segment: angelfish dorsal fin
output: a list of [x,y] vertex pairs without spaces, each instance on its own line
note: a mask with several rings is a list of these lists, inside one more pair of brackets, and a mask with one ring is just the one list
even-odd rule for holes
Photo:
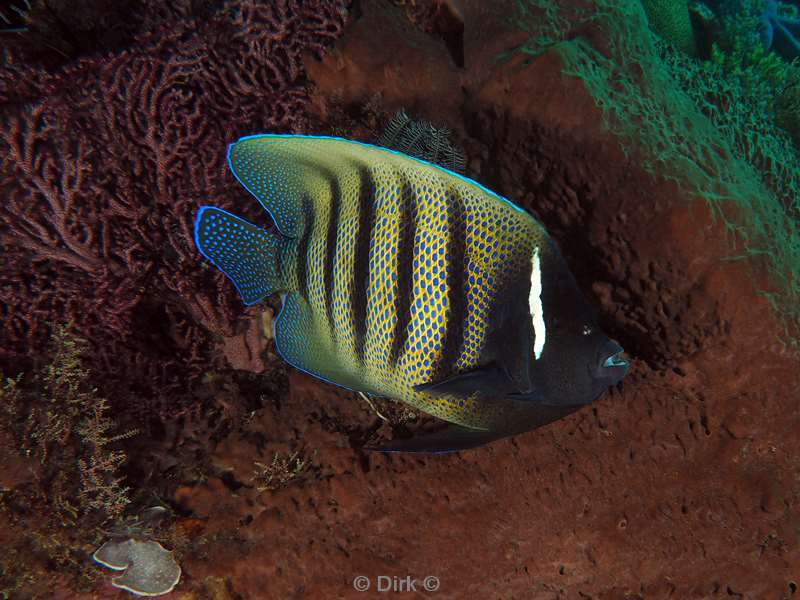
[[260,203],[272,217],[281,234],[288,237],[296,237],[300,235],[303,226],[304,198],[313,194],[316,188],[326,185],[323,177],[307,164],[303,159],[301,146],[291,143],[292,136],[259,135],[244,137],[228,146],[227,160],[229,167],[236,178]]
[[439,176],[460,178],[472,185],[478,184],[435,165],[386,148],[335,137],[298,135],[262,134],[242,138],[228,147],[227,162],[235,177],[259,202],[271,215],[282,235],[295,238],[302,234],[308,214],[328,210],[336,193],[349,194],[360,193],[357,187],[362,171],[380,168],[383,173],[382,185],[388,185],[387,173],[405,169],[433,169]]
[[342,139],[319,136],[264,134],[245,137],[228,146],[227,160],[233,175],[258,201],[271,216],[282,235],[293,238],[300,237],[309,218],[329,210],[335,202],[334,195],[351,194],[359,188],[352,188],[359,172],[380,158],[384,160],[391,154],[376,154],[379,148]]

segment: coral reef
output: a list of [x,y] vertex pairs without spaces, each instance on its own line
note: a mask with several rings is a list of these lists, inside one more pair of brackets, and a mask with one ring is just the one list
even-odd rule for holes
[[674,45],[688,55],[694,55],[696,51],[696,44],[688,6],[686,0],[641,0],[646,12],[650,28],[660,36]]
[[[797,306],[797,156],[787,132],[797,115],[794,67],[759,42],[719,47],[695,62],[651,36],[640,4],[607,0],[551,2],[461,0],[466,69],[459,69],[439,39],[412,27],[390,0],[360,0],[359,15],[321,61],[298,59],[306,47],[317,57],[342,30],[344,2],[140,2],[145,9],[115,45],[89,39],[72,57],[28,47],[3,48],[0,64],[0,174],[3,269],[0,273],[2,362],[13,367],[0,392],[0,515],[0,598],[126,598],[91,556],[104,541],[151,540],[172,551],[184,574],[173,595],[189,599],[369,597],[353,590],[355,576],[436,577],[436,598],[788,598],[797,592],[800,455],[797,354],[785,344]],[[399,106],[432,123],[446,123],[469,158],[466,173],[532,212],[551,233],[605,327],[631,351],[632,374],[598,402],[546,428],[460,455],[413,457],[362,452],[374,438],[436,424],[401,411],[401,405],[324,384],[276,360],[268,333],[273,311],[263,306],[242,309],[184,246],[192,204],[214,200],[265,225],[267,218],[225,175],[224,146],[233,137],[266,126],[371,139]],[[86,343],[61,335],[62,352],[45,351],[66,316]],[[110,441],[135,428],[141,433]]]
[[[655,140],[650,121],[658,111],[669,143],[675,126],[712,134],[703,118],[672,125],[671,99],[652,99],[677,84],[672,79],[643,77],[659,55],[625,55],[638,94],[645,115],[626,128],[603,111],[616,105],[597,102],[595,83],[618,83],[616,68],[606,80],[577,77],[618,65],[590,61],[580,71],[562,58],[562,48],[579,44],[590,58],[609,57],[608,30],[577,21],[564,40],[539,53],[514,57],[498,66],[495,55],[519,43],[519,33],[504,26],[508,5],[478,0],[464,3],[468,74],[455,71],[443,50],[425,46],[425,37],[391,29],[397,21],[377,2],[362,2],[364,13],[312,75],[321,99],[339,93],[353,105],[380,92],[386,107],[405,106],[435,123],[443,114],[460,116],[447,121],[470,156],[469,174],[535,213],[559,243],[582,288],[599,307],[604,324],[633,352],[633,374],[594,406],[548,428],[458,456],[388,456],[358,452],[364,430],[383,420],[349,393],[292,372],[289,392],[215,447],[211,461],[230,470],[176,490],[175,498],[184,513],[204,524],[205,546],[185,556],[187,594],[259,597],[268,581],[271,597],[370,597],[379,575],[399,573],[421,581],[433,575],[441,585],[431,598],[462,598],[784,598],[796,593],[798,481],[797,357],[775,342],[781,332],[767,301],[754,292],[753,270],[763,285],[760,260],[725,260],[732,252],[725,225],[700,198],[675,182],[676,172],[647,157]],[[283,453],[305,444],[320,449],[316,476],[271,493],[261,493],[246,484],[255,454],[268,463],[277,442]],[[709,182],[719,177],[713,157],[687,154],[686,168],[707,167]],[[637,32],[646,31],[641,11],[630,19],[610,19]],[[374,587],[368,594],[352,591],[356,576],[368,579]],[[546,2],[555,13],[575,2]],[[617,136],[642,129],[642,147],[635,135]]]
[[157,26],[136,36],[136,45],[109,54],[72,60],[57,70],[34,66],[8,50],[0,71],[0,147],[0,188],[4,197],[0,244],[7,266],[0,275],[4,341],[1,359],[8,370],[42,349],[49,334],[49,323],[68,320],[93,346],[93,370],[99,387],[130,391],[149,402],[159,396],[171,399],[157,410],[179,414],[188,382],[209,368],[215,336],[231,336],[242,326],[240,306],[218,275],[197,263],[190,226],[197,203],[213,197],[225,207],[237,196],[224,166],[224,147],[229,140],[252,131],[305,131],[307,98],[303,54],[318,55],[343,30],[346,2],[290,0],[264,4],[247,0],[225,3],[211,14],[178,3]]
[[569,41],[557,46],[568,73],[582,79],[603,113],[606,125],[627,145],[628,151],[639,156],[648,170],[678,182],[687,191],[704,199],[729,230],[733,246],[731,260],[756,257],[767,267],[772,281],[761,291],[769,296],[787,324],[783,342],[796,345],[795,332],[800,325],[800,237],[794,220],[798,212],[800,159],[787,136],[771,119],[771,112],[764,107],[771,100],[769,79],[781,81],[779,62],[760,60],[761,71],[745,70],[738,75],[715,67],[714,63],[691,61],[658,44],[643,24],[645,16],[637,4],[623,6],[604,0],[593,9],[584,5],[579,19],[588,20],[607,34],[602,53],[583,37],[574,38],[575,28],[581,25],[571,17],[553,18],[549,2],[537,0],[528,3],[537,6],[546,19],[526,22],[532,35],[530,43],[537,45],[543,28],[550,37]]
[[[268,370],[274,377],[257,386],[235,378],[229,370],[260,363],[260,356],[240,357],[238,333],[260,329],[259,314],[244,309],[220,277],[197,260],[191,228],[196,207],[211,198],[225,207],[241,201],[249,218],[265,224],[269,219],[230,181],[224,159],[227,142],[252,131],[307,132],[310,100],[304,61],[320,56],[345,27],[348,1],[327,0],[135,2],[141,10],[126,21],[128,3],[92,3],[91,9],[75,9],[75,3],[31,0],[25,13],[27,32],[6,33],[0,55],[0,249],[4,261],[0,276],[0,369],[15,376],[4,383],[0,443],[5,458],[0,499],[6,523],[0,541],[6,550],[0,561],[0,596],[18,598],[51,597],[98,586],[99,569],[86,560],[110,530],[141,528],[134,513],[156,501],[177,483],[163,473],[202,468],[198,447],[228,433],[246,414],[286,387],[282,368]],[[197,446],[186,442],[181,465],[156,443],[188,423],[202,430]],[[182,529],[171,526],[150,534],[173,548],[181,548]],[[63,347],[38,378],[53,336]],[[222,391],[209,382],[211,372],[231,386]],[[263,341],[244,348],[250,355],[264,350]],[[69,337],[56,326],[71,322]],[[60,11],[75,13],[61,20]]]

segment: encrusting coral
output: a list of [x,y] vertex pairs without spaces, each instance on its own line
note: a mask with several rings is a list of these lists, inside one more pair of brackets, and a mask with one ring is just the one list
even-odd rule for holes
[[93,555],[94,560],[109,568],[124,572],[111,580],[114,586],[140,596],[160,596],[172,591],[181,578],[181,569],[171,553],[157,542],[150,540],[127,539],[123,541],[111,540],[102,545]]
[[689,55],[694,55],[696,51],[696,44],[689,11],[687,0],[642,0],[642,4],[645,10],[651,29],[664,39]]

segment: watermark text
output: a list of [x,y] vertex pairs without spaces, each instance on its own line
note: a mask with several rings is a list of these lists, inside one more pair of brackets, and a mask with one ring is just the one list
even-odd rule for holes
[[416,579],[409,576],[399,576],[379,575],[371,577],[360,575],[355,577],[352,582],[353,587],[356,591],[365,592],[370,590],[383,593],[426,592],[434,592],[439,590],[440,585],[440,581],[438,577],[431,575],[425,577],[421,579]]

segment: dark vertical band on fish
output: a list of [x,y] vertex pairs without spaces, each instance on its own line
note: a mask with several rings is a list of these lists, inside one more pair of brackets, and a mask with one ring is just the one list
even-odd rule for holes
[[400,184],[398,206],[400,225],[400,232],[398,248],[398,287],[395,306],[396,321],[392,338],[392,349],[390,359],[390,364],[397,365],[407,341],[411,324],[411,305],[413,297],[413,283],[415,251],[414,242],[417,231],[415,196],[413,187],[404,174],[397,173]]
[[300,202],[301,202],[304,224],[297,246],[297,252],[296,256],[297,268],[298,291],[307,299],[309,295],[309,275],[308,271],[309,261],[309,248],[311,241],[315,219],[315,211],[312,205],[312,199],[304,194]]
[[334,321],[333,302],[334,283],[333,281],[334,263],[337,253],[339,226],[343,204],[341,196],[341,188],[338,178],[334,172],[328,170],[326,178],[330,187],[330,204],[328,210],[328,219],[324,251],[325,251],[323,278],[323,283],[325,294],[325,312],[330,331],[338,338]]
[[359,165],[357,172],[359,192],[357,197],[359,222],[356,236],[352,294],[353,294],[353,312],[355,339],[355,354],[359,361],[364,365],[364,347],[366,338],[368,289],[370,274],[370,253],[373,242],[374,224],[376,203],[375,194],[375,185],[369,168]]
[[436,367],[441,376],[451,374],[461,351],[463,344],[464,328],[463,323],[466,316],[466,308],[464,284],[467,280],[466,263],[466,238],[463,234],[464,222],[463,200],[456,191],[448,189],[446,194],[448,215],[447,234],[447,242],[445,258],[449,265],[447,282],[448,308],[445,318],[446,335],[440,362]]

